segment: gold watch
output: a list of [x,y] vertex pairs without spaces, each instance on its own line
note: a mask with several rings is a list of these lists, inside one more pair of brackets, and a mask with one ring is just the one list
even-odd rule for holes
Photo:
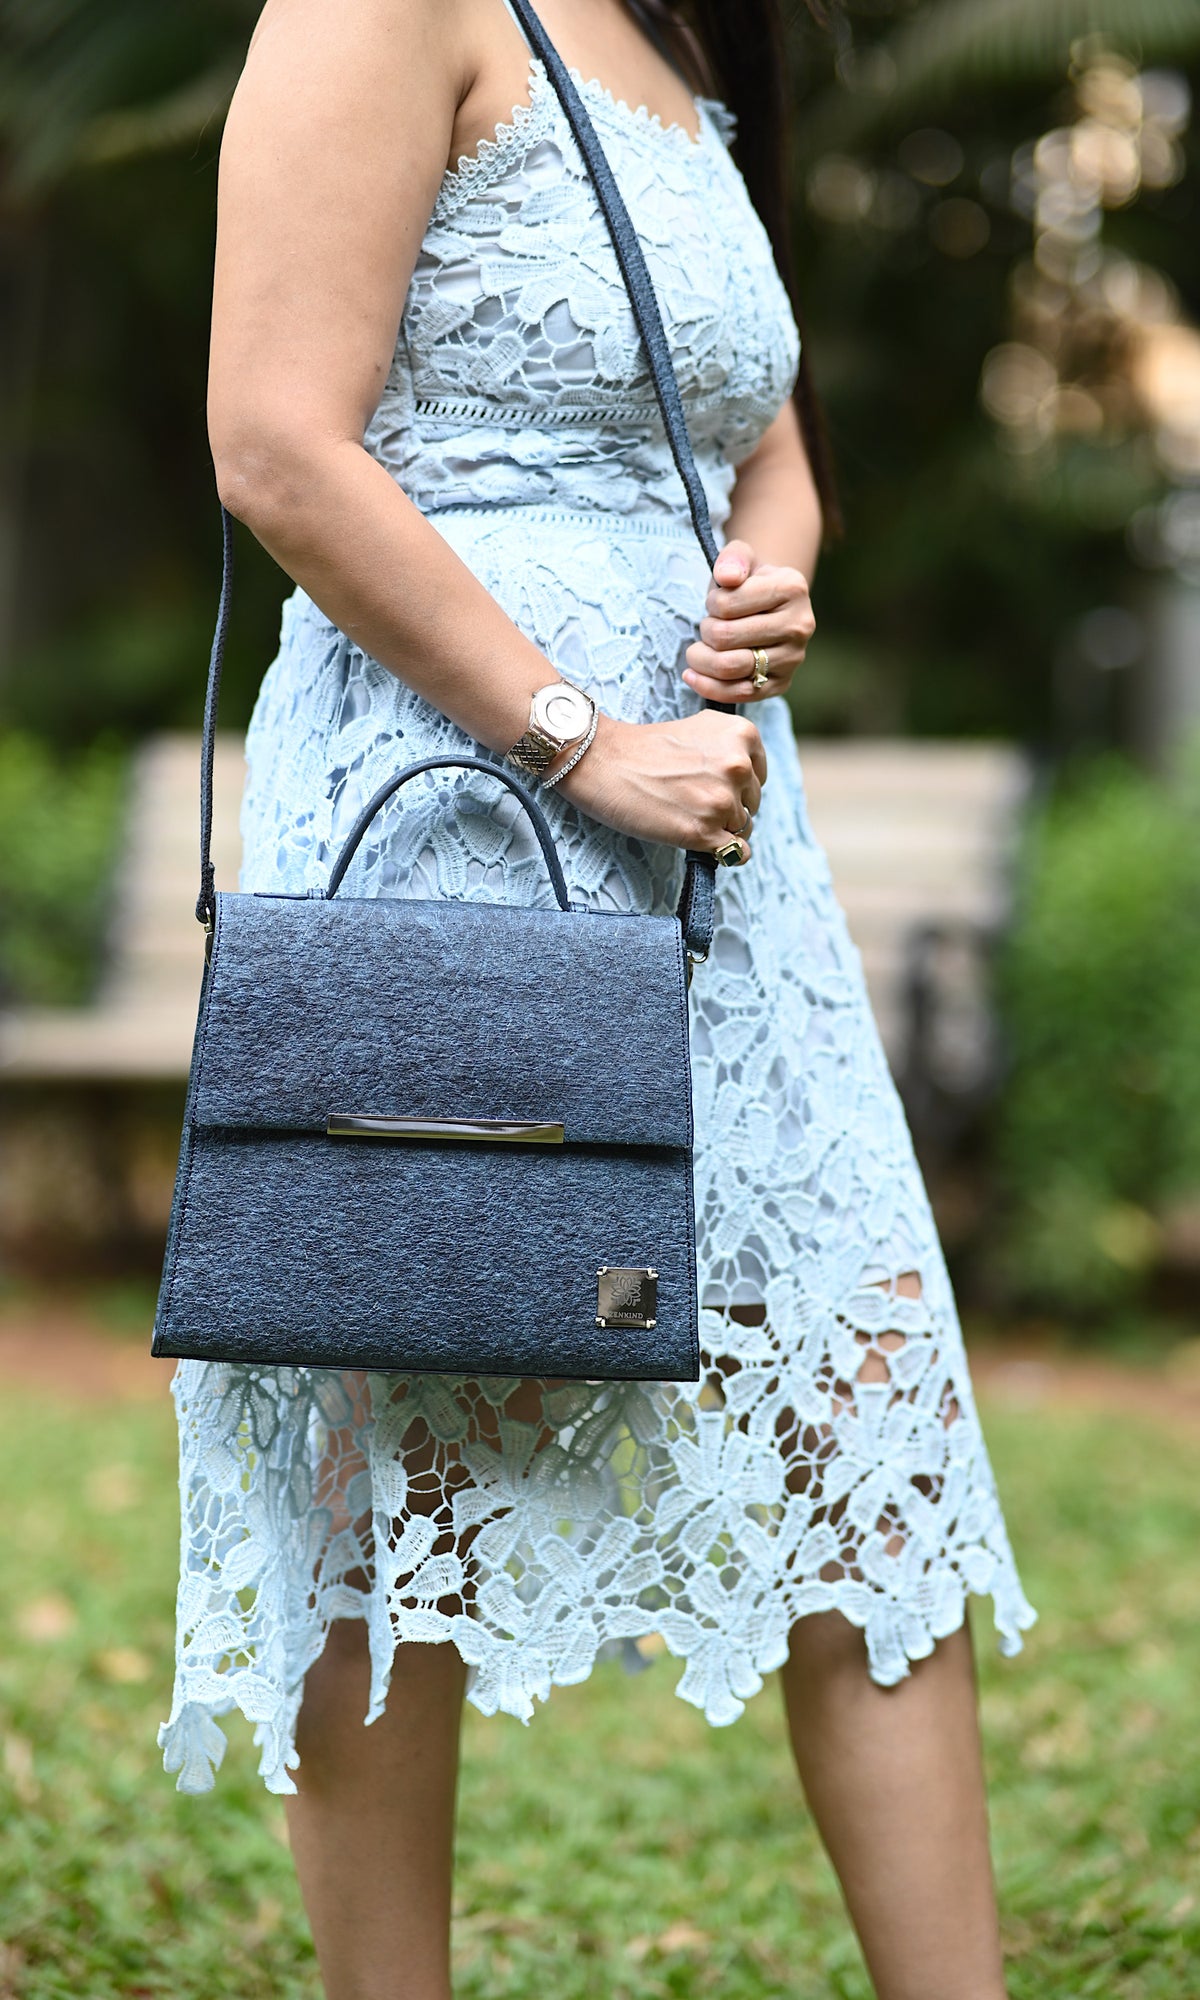
[[554,760],[564,751],[581,742],[592,727],[596,714],[596,705],[589,695],[564,679],[538,689],[531,701],[529,726],[507,754],[510,761],[527,774],[540,779]]

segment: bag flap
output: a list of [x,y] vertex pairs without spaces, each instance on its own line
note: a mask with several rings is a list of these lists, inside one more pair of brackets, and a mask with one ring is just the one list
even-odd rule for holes
[[191,1117],[198,1125],[321,1130],[331,1115],[556,1123],[568,1142],[679,1147],[691,1144],[692,1118],[684,956],[680,927],[669,918],[443,901],[372,898],[307,899],[235,893],[219,895],[211,960],[196,1041]]

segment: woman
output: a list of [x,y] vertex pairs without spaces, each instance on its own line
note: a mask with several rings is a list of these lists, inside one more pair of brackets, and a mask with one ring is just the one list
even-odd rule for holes
[[[653,272],[723,553],[711,579],[694,542],[607,234],[559,104],[500,0],[268,0],[228,121],[222,163],[209,422],[222,497],[299,583],[249,731],[244,885],[264,889],[317,885],[362,802],[391,770],[437,749],[484,747],[536,767],[575,897],[605,908],[673,909],[684,846],[726,852],[713,951],[692,985],[703,1379],[694,1388],[377,1378],[184,1363],[178,1372],[184,1533],[177,1699],[162,1741],[185,1789],[207,1787],[224,1741],[213,1717],[237,1706],[256,1724],[266,1783],[287,1794],[292,1841],[328,1995],[446,2000],[455,1759],[462,1698],[525,1718],[554,1683],[584,1680],[600,1651],[661,1635],[687,1666],[679,1689],[717,1724],[733,1721],[767,1670],[780,1669],[797,1763],[883,2000],[991,2000],[1003,1993],[964,1600],[989,1590],[1006,1651],[1029,1622],[990,1477],[937,1238],[826,869],[808,828],[783,694],[805,654],[822,514],[794,398],[797,338],[765,231],[730,155],[728,120],[680,71],[704,62],[741,111],[760,201],[768,212],[781,142],[774,0],[697,7],[697,42],[657,0],[545,0],[544,22],[579,80]],[[394,799],[355,864],[356,892],[530,900],[545,894],[536,849],[489,781],[471,773]],[[597,731],[531,739],[539,694],[564,680],[583,690]]]

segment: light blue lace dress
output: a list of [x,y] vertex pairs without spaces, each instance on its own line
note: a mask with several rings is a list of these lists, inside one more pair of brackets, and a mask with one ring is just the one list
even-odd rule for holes
[[[749,869],[721,873],[715,948],[692,986],[703,1377],[694,1388],[379,1377],[183,1363],[176,1378],[183,1520],[177,1684],[162,1745],[183,1790],[207,1789],[225,1743],[215,1718],[238,1708],[254,1723],[266,1785],[289,1792],[302,1683],[334,1617],[364,1618],[374,1664],[370,1716],[381,1712],[397,1642],[453,1640],[471,1669],[470,1697],[481,1710],[527,1718],[553,1685],[583,1681],[602,1652],[668,1650],[685,1664],[678,1691],[717,1724],[730,1723],[784,1657],[793,1621],[835,1607],[863,1631],[870,1674],[890,1685],[962,1622],[968,1592],[991,1593],[1004,1651],[1031,1621],[1006,1539],[934,1226],[824,859],[810,832],[786,705],[755,706],[772,767]],[[442,184],[407,300],[390,375],[366,444],[553,665],[629,720],[673,717],[697,705],[679,677],[707,584],[604,223],[554,93],[534,63],[528,105]],[[765,238],[728,151],[720,108],[701,104],[699,139],[582,85],[655,276],[715,524],[726,520],[735,472],[790,393],[797,337]],[[355,647],[297,591],[249,731],[243,886],[266,889],[319,885],[361,804],[389,772],[427,752],[475,747],[431,706]],[[410,787],[377,821],[348,883],[354,893],[535,901],[549,894],[532,839],[493,785],[474,777]],[[675,852],[612,834],[553,793],[546,800],[574,896],[609,909],[671,910],[681,874]]]

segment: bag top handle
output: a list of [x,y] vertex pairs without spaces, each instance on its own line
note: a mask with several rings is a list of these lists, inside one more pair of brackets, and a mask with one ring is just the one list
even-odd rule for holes
[[[703,484],[695,462],[682,401],[657,298],[641,245],[589,114],[570,75],[529,0],[505,0],[528,43],[545,68],[594,185],[648,361],[671,452],[683,484],[696,537],[711,571],[719,553]],[[211,855],[214,750],[220,683],[228,633],[233,571],[232,521],[222,505],[222,582],[207,681],[202,740],[201,781],[201,880],[195,915],[208,927],[214,908],[215,879]],[[710,854],[689,851],[678,913],[689,954],[696,960],[706,957],[714,930],[715,858]],[[360,815],[359,839],[373,813],[396,786],[390,783]],[[708,701],[705,705],[725,713],[736,713],[735,705]],[[500,767],[479,762],[503,777]]]
[[513,794],[526,814],[540,846],[559,907],[565,912],[571,908],[568,888],[549,824],[539,804],[527,787],[500,765],[478,756],[445,754],[431,756],[413,763],[388,779],[362,808],[338,855],[325,892],[326,899],[334,899],[372,819],[392,795],[407,782],[422,773],[444,769],[471,769],[495,778]]

